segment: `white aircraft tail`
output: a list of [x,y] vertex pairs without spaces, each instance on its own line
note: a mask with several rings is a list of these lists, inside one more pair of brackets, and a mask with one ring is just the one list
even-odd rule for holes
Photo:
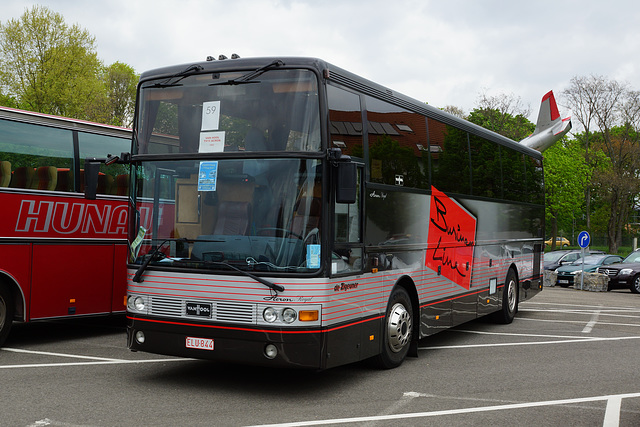
[[537,121],[535,131],[529,136],[519,143],[541,152],[548,148],[561,138],[570,130],[572,126],[570,116],[562,120],[552,91],[549,91],[546,95],[543,96]]

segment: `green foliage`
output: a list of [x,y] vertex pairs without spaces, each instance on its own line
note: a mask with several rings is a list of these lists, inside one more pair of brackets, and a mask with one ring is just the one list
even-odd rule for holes
[[131,124],[135,89],[138,78],[132,68],[118,62],[105,68],[96,53],[95,38],[86,30],[77,25],[70,26],[65,23],[63,16],[43,6],[34,6],[18,19],[12,19],[0,26],[0,88],[2,104],[39,112],[120,125]]
[[584,201],[584,190],[593,172],[586,163],[580,144],[575,140],[569,140],[565,138],[545,151],[545,160],[544,164],[546,204],[546,217],[549,222],[557,221],[566,228],[575,217],[582,212]]
[[502,112],[497,109],[474,109],[466,119],[471,122],[502,135],[513,140],[518,141],[523,139],[535,131],[535,125],[528,120],[527,118],[520,114],[514,115]]

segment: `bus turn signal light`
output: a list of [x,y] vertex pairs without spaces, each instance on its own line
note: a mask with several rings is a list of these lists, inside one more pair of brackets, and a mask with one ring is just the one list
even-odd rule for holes
[[319,314],[317,310],[303,310],[299,312],[299,320],[302,321],[308,321],[306,322],[313,321],[317,321],[319,317]]

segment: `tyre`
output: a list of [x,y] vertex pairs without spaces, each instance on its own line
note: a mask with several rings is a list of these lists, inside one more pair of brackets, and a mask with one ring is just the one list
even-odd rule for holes
[[631,285],[630,286],[631,293],[640,294],[640,274],[634,277]]
[[503,290],[502,301],[502,306],[500,310],[493,315],[496,322],[504,324],[508,324],[512,322],[517,311],[518,301],[518,292],[519,284],[515,272],[511,269],[509,269]]
[[384,322],[383,339],[381,353],[373,359],[374,363],[378,368],[389,369],[400,366],[406,357],[413,337],[413,310],[411,300],[407,291],[401,287],[396,287],[391,293]]
[[11,297],[11,294],[7,286],[1,283],[0,284],[0,348],[4,343],[8,336],[12,323],[14,314],[14,310],[13,301]]

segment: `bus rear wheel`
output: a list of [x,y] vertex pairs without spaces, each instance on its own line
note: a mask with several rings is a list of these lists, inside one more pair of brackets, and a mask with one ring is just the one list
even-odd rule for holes
[[0,345],[1,347],[8,336],[13,321],[14,309],[10,291],[6,285],[0,283]]
[[383,339],[381,353],[375,357],[374,362],[377,367],[385,369],[390,369],[401,365],[407,355],[413,335],[413,311],[410,296],[404,288],[400,287],[396,287],[391,294],[389,300],[384,323],[383,334]]
[[506,278],[502,298],[502,305],[500,310],[493,315],[496,322],[504,324],[508,324],[512,322],[517,311],[518,301],[518,289],[519,287],[517,277],[513,269],[509,269]]

